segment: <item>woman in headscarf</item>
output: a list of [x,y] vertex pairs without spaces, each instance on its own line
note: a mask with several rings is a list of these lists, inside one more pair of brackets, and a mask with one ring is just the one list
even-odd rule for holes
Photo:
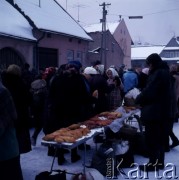
[[106,74],[108,78],[107,81],[108,85],[109,85],[113,84],[114,86],[113,90],[108,94],[108,100],[109,106],[109,110],[113,110],[118,108],[118,107],[122,105],[123,97],[122,99],[123,86],[122,81],[121,81],[117,72],[114,68],[109,68],[106,70]]

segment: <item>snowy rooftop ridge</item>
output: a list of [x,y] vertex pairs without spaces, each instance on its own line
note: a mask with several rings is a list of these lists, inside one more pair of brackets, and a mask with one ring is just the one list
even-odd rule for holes
[[[93,32],[101,32],[102,30],[102,23],[94,23],[96,24],[92,24],[84,26],[84,28],[88,33]],[[112,34],[113,34],[117,27],[120,23],[121,22],[117,21],[115,22],[107,22],[106,25],[106,29],[110,31],[111,33]]]
[[16,38],[29,40],[36,41],[32,33],[32,28],[26,19],[14,8],[7,2],[4,0],[2,1],[0,1],[0,16],[1,20],[0,27],[0,34],[4,36],[14,37]]
[[69,35],[87,40],[92,40],[90,36],[88,36],[84,29],[64,10],[60,4],[54,0],[48,0],[42,1],[32,0],[34,1],[28,0],[15,0],[15,4],[17,4],[27,16],[31,18],[35,25],[38,29],[45,30],[58,33],[61,34],[65,34],[69,36]]
[[144,59],[150,55],[150,54],[155,53],[160,54],[165,47],[164,45],[158,45],[156,46],[132,46],[131,51],[131,59]]
[[[22,11],[26,15],[32,20],[37,28],[42,30],[56,33],[79,38],[84,39],[89,41],[93,40],[91,38],[85,31],[55,0],[48,0],[42,1],[36,0],[30,1],[32,0],[14,0],[15,5],[19,5],[18,6]],[[23,15],[16,10],[12,5],[5,0],[1,0],[3,1],[0,1],[0,16],[1,20],[0,27],[0,34],[4,36],[14,37],[15,38],[29,40],[36,41],[32,33],[33,28],[29,23],[23,16]]]

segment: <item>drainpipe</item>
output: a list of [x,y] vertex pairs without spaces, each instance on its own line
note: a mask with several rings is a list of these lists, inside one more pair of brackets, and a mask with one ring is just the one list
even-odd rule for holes
[[34,61],[33,63],[35,68],[38,73],[39,73],[39,53],[38,49],[39,43],[42,39],[44,39],[46,33],[44,31],[42,35],[38,40],[37,40],[35,48],[35,54],[34,52],[35,56]]

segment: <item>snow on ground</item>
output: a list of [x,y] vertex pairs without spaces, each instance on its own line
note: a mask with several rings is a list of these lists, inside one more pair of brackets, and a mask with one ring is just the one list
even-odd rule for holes
[[[24,154],[21,155],[21,165],[23,173],[24,179],[25,180],[34,180],[36,175],[43,171],[50,171],[52,163],[53,158],[49,156],[47,156],[47,147],[41,145],[41,139],[44,135],[42,131],[38,138],[37,145],[33,148],[31,152]],[[179,175],[179,146],[177,146],[166,153],[165,162],[165,169],[159,171],[159,174],[162,178],[159,179],[178,179]],[[60,167],[57,163],[57,159],[56,157],[53,169],[67,170],[67,172],[78,173],[83,172],[83,162],[84,152],[80,150],[79,149],[79,154],[80,154],[82,158],[78,162],[74,163],[70,163],[70,153],[65,154],[66,161],[63,166],[62,164]],[[95,151],[96,147],[92,139],[91,139],[86,142],[92,146],[91,150],[88,150],[86,156],[86,165],[90,165],[91,160],[92,156]],[[135,159],[135,163],[142,164],[147,163],[148,159],[143,157],[139,155],[135,155],[134,157]],[[179,138],[179,123],[175,123],[174,126],[174,131],[178,138]],[[176,168],[176,173],[173,174],[171,173],[175,171],[169,171],[167,175],[167,171],[171,170],[172,166],[167,167],[167,163],[172,163]],[[157,179],[157,175],[153,172],[148,173],[148,180],[149,179]],[[128,178],[121,175],[120,176],[119,174],[118,179],[123,180]],[[123,170],[127,173],[133,169],[128,168],[124,169]],[[70,180],[72,176],[68,174],[67,175],[67,180]],[[143,173],[143,179],[147,178]],[[33,128],[29,131],[32,133]],[[86,172],[90,169],[86,168]],[[133,179],[141,179],[137,177]],[[108,179],[105,176],[104,179]],[[130,176],[128,179],[132,179]],[[98,180],[100,180],[99,177]],[[168,177],[171,176],[170,178]]]

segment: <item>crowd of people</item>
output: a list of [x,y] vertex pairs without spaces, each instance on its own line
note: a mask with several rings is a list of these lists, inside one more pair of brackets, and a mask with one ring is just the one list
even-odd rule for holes
[[[0,148],[0,169],[3,169],[4,174],[0,174],[0,179],[8,179],[8,171],[11,166],[18,180],[23,180],[20,162],[20,154],[27,153],[32,150],[30,146],[35,146],[39,134],[42,130],[46,134],[51,133],[61,128],[66,127],[72,124],[82,122],[95,115],[105,111],[113,111],[123,104],[125,95],[136,87],[141,93],[135,98],[135,103],[141,106],[141,118],[142,122],[145,127],[145,136],[148,149],[149,162],[147,171],[154,171],[154,164],[158,163],[161,170],[164,166],[165,153],[179,144],[179,140],[172,131],[173,123],[178,121],[179,91],[179,68],[177,64],[173,64],[169,67],[160,57],[158,54],[152,54],[145,60],[148,66],[143,68],[139,67],[135,68],[125,69],[125,65],[121,65],[119,69],[112,65],[106,69],[100,61],[95,61],[90,67],[85,67],[78,61],[71,61],[66,64],[62,64],[59,68],[49,67],[39,73],[35,73],[29,70],[29,66],[27,63],[22,69],[17,65],[13,64],[1,73],[0,92],[0,146],[4,148]],[[64,153],[67,151],[59,148],[56,154],[58,158],[58,164],[62,164],[65,162]],[[75,162],[79,160],[78,149],[74,148],[71,152],[71,162]],[[47,155],[54,156],[54,149],[49,147]],[[34,131],[31,137],[29,131],[30,126],[34,126]],[[77,148],[84,149],[84,143]],[[169,145],[170,137],[173,143]],[[86,149],[90,149],[89,144]],[[143,165],[140,170],[144,170]]]

